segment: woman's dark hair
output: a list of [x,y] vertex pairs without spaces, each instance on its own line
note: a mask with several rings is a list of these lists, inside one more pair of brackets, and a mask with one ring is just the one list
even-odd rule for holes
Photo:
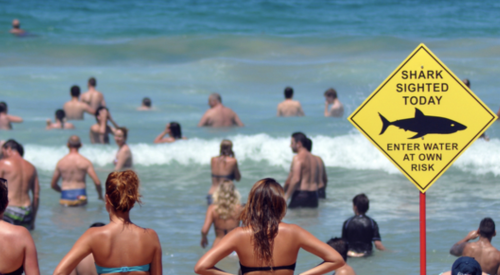
[[133,207],[136,202],[141,203],[140,199],[139,188],[139,179],[137,175],[131,170],[120,172],[113,172],[109,174],[106,183],[106,195],[108,196],[109,202],[116,211],[125,212],[129,211]]
[[61,128],[64,129],[64,119],[66,115],[65,116],[65,111],[61,109],[57,109],[59,110],[56,110],[55,115],[57,119],[61,122]]
[[272,178],[265,178],[255,183],[249,194],[248,201],[241,215],[241,219],[244,226],[250,228],[253,232],[252,244],[253,242],[254,252],[260,261],[269,266],[273,266],[272,254],[273,250],[274,240],[278,233],[279,223],[284,216],[287,208],[284,196],[284,191],[281,185]]
[[0,214],[4,212],[8,204],[8,193],[7,180],[3,178],[0,178]]
[[99,122],[99,121],[98,117],[100,112],[101,112],[101,110],[105,109],[109,111],[108,108],[104,107],[105,106],[101,106],[97,108],[95,114],[96,121]]
[[220,155],[223,156],[227,156],[234,157],[235,155],[232,149],[233,144],[232,143],[230,140],[223,140],[220,145]]
[[170,124],[169,128],[171,132],[173,138],[176,139],[182,139],[182,135],[181,126],[179,123],[175,122],[171,122],[168,124]]

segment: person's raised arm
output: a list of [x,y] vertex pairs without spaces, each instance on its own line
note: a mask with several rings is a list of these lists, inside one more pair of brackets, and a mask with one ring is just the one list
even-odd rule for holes
[[36,168],[34,168],[34,180],[32,188],[32,207],[33,211],[31,225],[32,229],[34,229],[34,226],[38,208],[39,206],[40,190],[39,179],[37,173]]
[[154,143],[170,143],[175,141],[175,139],[169,138],[171,137],[163,138],[163,137],[168,134],[169,128],[168,130],[169,125],[167,123],[166,129],[155,138]]
[[478,236],[479,238],[478,230],[474,230],[470,232],[469,232],[465,238],[454,244],[450,250],[450,254],[451,254],[458,257],[461,256],[462,256],[464,250],[468,242],[469,241],[477,238]]
[[288,187],[285,193],[285,200],[288,200],[291,196],[297,187],[300,183],[301,177],[301,163],[296,156],[295,156],[292,162],[292,166],[291,173],[292,175],[289,182]]
[[236,245],[238,242],[238,235],[243,233],[241,228],[236,228],[223,237],[220,242],[201,257],[195,265],[194,270],[196,274],[209,275],[230,275],[230,273],[225,272],[215,267],[216,264],[236,249]]
[[37,256],[37,252],[34,241],[33,240],[28,230],[27,230],[23,228],[23,233],[25,236],[24,235],[23,239],[25,243],[25,252],[23,266],[25,275],[38,275],[40,274]]
[[202,248],[204,248],[208,245],[208,241],[207,236],[209,232],[211,226],[213,222],[213,211],[215,207],[213,204],[207,208],[205,220],[204,224],[202,228],[201,233],[202,238],[200,244]]
[[208,120],[209,122],[208,114],[208,110],[202,117],[199,122],[197,126],[200,127],[208,126]]
[[300,247],[309,252],[323,259],[323,263],[301,274],[303,275],[314,274],[325,274],[337,269],[345,265],[345,262],[342,257],[337,251],[327,244],[321,241],[307,231],[296,225],[291,225],[295,227],[298,232],[297,240],[299,241]]
[[51,188],[58,192],[60,192],[62,191],[59,185],[58,186],[58,182],[61,176],[58,165],[57,164],[54,172],[53,175],[51,182]]
[[21,117],[17,116],[7,115],[9,122],[18,123],[22,123],[23,121],[23,119]]
[[91,228],[86,231],[77,241],[68,253],[64,257],[53,272],[53,275],[69,275],[84,258],[91,253],[90,243],[92,236],[91,232],[96,229]]
[[98,198],[99,200],[103,200],[102,191],[102,186],[100,180],[97,175],[92,164],[89,160],[89,165],[87,169],[87,172],[90,177],[93,181],[95,185],[97,194],[98,194]]

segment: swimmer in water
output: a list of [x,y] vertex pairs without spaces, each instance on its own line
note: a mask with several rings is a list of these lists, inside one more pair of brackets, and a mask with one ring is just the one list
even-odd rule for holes
[[95,89],[95,88],[97,84],[95,77],[91,77],[88,81],[88,91],[82,94],[81,98],[82,102],[83,102],[89,105],[92,109],[96,110],[100,107],[106,107],[106,102],[105,102],[103,94]]
[[128,133],[128,129],[124,127],[118,127],[115,132],[114,139],[119,148],[114,161],[112,162],[115,166],[114,171],[120,171],[126,169],[132,168],[133,163],[132,160],[132,154],[130,148],[126,142]]
[[20,27],[20,21],[18,19],[14,19],[12,22],[12,30],[11,28],[10,33],[15,35],[17,36],[21,36],[25,34],[26,32],[22,29]]
[[[119,126],[115,123],[106,107],[99,107],[96,111],[95,115],[97,123],[91,126],[90,131],[90,140],[92,144],[109,144],[109,133],[114,135],[116,130]],[[112,123],[115,128],[111,127],[107,124],[108,120]]]
[[151,99],[148,97],[144,97],[142,101],[142,105],[136,109],[139,111],[148,111],[153,110],[152,105]]
[[0,130],[11,130],[12,128],[11,122],[12,123],[22,123],[23,119],[20,117],[16,116],[8,115],[8,107],[6,103],[4,102],[0,102]]
[[310,233],[299,226],[282,222],[287,210],[283,187],[273,179],[267,178],[256,182],[249,193],[248,200],[241,215],[243,226],[235,228],[230,232],[206,253],[202,256],[195,266],[194,271],[198,274],[228,274],[218,270],[215,266],[219,261],[236,251],[240,264],[241,274],[257,274],[262,275],[266,274],[293,275],[299,251],[301,248],[321,258],[324,262],[304,272],[303,274],[326,274],[345,265],[345,262],[340,254],[327,244],[319,240]]
[[80,87],[76,85],[73,85],[70,90],[71,100],[67,102],[63,105],[63,109],[65,112],[68,120],[84,120],[84,112],[94,115],[96,110],[92,108],[87,104],[79,100],[80,94]]
[[243,208],[241,205],[241,197],[239,193],[236,189],[233,182],[230,180],[224,180],[217,188],[213,194],[213,203],[208,207],[204,224],[201,231],[202,238],[200,243],[203,249],[208,245],[208,241],[207,236],[213,223],[216,239],[215,237],[212,247],[216,245],[220,240],[232,230],[240,226],[240,221],[239,217]]
[[284,91],[285,100],[282,102],[278,104],[277,111],[277,116],[280,117],[300,116],[304,116],[304,112],[299,101],[293,100],[293,89],[290,87],[286,87]]
[[[338,97],[337,92],[335,89],[331,88],[324,92],[325,102],[324,117],[342,117],[344,113],[344,108],[341,102],[339,101]],[[333,105],[329,108],[329,107],[330,105]]]
[[105,186],[106,193],[105,197],[106,209],[109,213],[110,222],[102,227],[89,228],[77,241],[55,269],[52,275],[69,275],[84,258],[91,254],[95,261],[96,270],[98,274],[109,274],[113,273],[158,275],[162,274],[162,249],[157,233],[153,230],[135,225],[130,218],[130,211],[136,202],[140,203],[139,184],[139,179],[133,171],[128,170],[123,172],[114,172],[109,174]]
[[223,140],[220,145],[220,156],[212,157],[211,162],[211,170],[212,184],[207,196],[207,203],[208,205],[212,204],[213,200],[212,195],[220,184],[226,179],[239,181],[241,179],[241,175],[239,170],[237,161],[234,153],[232,149],[233,143],[229,140]]
[[218,93],[214,93],[209,96],[209,102],[210,109],[206,111],[206,112],[198,123],[198,127],[202,127],[206,126],[211,127],[230,127],[234,126],[243,127],[244,125],[238,116],[234,111],[229,108],[225,107],[222,103],[221,97]]
[[[186,140],[187,138],[182,136],[181,126],[179,123],[175,122],[169,122],[171,123],[167,124],[165,130],[155,138],[154,143],[171,143],[181,139]],[[164,137],[164,136],[168,134],[168,137]]]
[[27,229],[21,226],[13,225],[2,220],[2,218],[9,202],[8,195],[7,180],[0,178],[0,247],[3,247],[0,250],[0,274],[9,275],[19,275],[23,274],[28,275],[38,275],[40,274],[35,244],[31,235]]
[[[51,184],[52,189],[60,193],[61,193],[60,204],[66,206],[82,206],[87,204],[86,181],[86,176],[89,175],[94,182],[99,200],[103,200],[101,183],[94,169],[92,162],[80,154],[79,151],[82,145],[79,136],[73,135],[68,139],[67,146],[70,152],[60,160],[57,164],[52,177]],[[57,185],[60,178],[62,178],[61,186]]]
[[55,113],[55,122],[53,122],[49,119],[47,119],[47,124],[46,128],[47,130],[56,129],[73,129],[75,128],[73,124],[68,122],[64,122],[66,121],[65,117],[66,117],[64,110],[60,109],[58,109]]

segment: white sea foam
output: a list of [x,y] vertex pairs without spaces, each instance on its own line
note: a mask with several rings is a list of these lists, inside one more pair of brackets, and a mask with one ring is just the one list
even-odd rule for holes
[[[313,136],[313,153],[322,157],[327,167],[339,167],[356,170],[380,170],[390,173],[399,173],[392,163],[367,140],[362,135],[354,134],[334,137],[322,136]],[[136,166],[167,165],[175,162],[182,165],[209,165],[211,157],[218,155],[220,140],[216,139],[205,140],[205,139],[195,138],[170,144],[130,144]],[[240,163],[244,161],[264,162],[270,165],[288,169],[293,155],[289,146],[290,137],[271,137],[265,133],[255,135],[238,135],[228,138],[233,141],[235,154]],[[480,140],[473,144],[456,162],[453,166],[463,171],[478,174],[492,173],[500,176],[500,140],[493,139],[489,142]],[[27,144],[25,148],[27,160],[31,161],[38,169],[47,170],[52,170],[59,159],[67,153],[67,147],[44,146]],[[97,166],[111,165],[116,152],[116,146],[85,145],[80,152],[88,158]]]

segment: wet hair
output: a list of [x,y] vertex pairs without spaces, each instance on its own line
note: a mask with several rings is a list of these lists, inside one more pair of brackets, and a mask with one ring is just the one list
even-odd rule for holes
[[128,129],[125,127],[117,127],[116,130],[121,130],[123,133],[124,139],[126,140],[128,136]]
[[3,178],[0,178],[0,214],[2,214],[5,210],[8,204],[8,193],[7,180]]
[[221,219],[225,220],[231,217],[231,214],[233,214],[237,206],[241,204],[241,196],[235,187],[233,181],[229,180],[224,180],[217,188],[213,194],[213,201],[216,206],[215,210]]
[[109,111],[106,107],[102,106],[101,106],[97,108],[95,114],[96,121],[99,122],[98,117],[99,113],[104,109],[105,109]]
[[139,188],[139,179],[135,172],[131,170],[127,170],[122,172],[113,172],[108,175],[105,186],[106,190],[106,194],[109,202],[115,211],[124,212],[128,212],[134,206],[135,202],[141,203],[140,199]]
[[80,148],[81,146],[81,141],[79,137],[75,135],[72,135],[68,140],[68,147],[71,148]]
[[89,78],[88,83],[90,86],[95,87],[96,87],[96,79],[94,77],[90,77],[92,78]]
[[95,227],[101,227],[107,225],[104,223],[100,222],[97,222],[93,223],[90,227],[90,228]]
[[306,147],[308,137],[307,139],[307,137],[304,133],[300,132],[296,132],[292,134],[292,138],[294,139],[296,143],[300,142],[304,148],[305,147]]
[[312,140],[309,138],[306,139],[306,144],[303,144],[303,145],[310,153],[312,150]]
[[55,117],[61,122],[61,128],[64,129],[64,119],[66,116],[65,111],[61,109],[57,109],[55,113]]
[[335,89],[331,88],[329,88],[329,89],[325,91],[324,96],[329,97],[333,97],[334,99],[338,98],[337,93],[337,91]]
[[284,91],[284,95],[286,99],[289,99],[293,97],[293,92],[294,94],[293,88],[289,87],[286,87]]
[[235,155],[232,149],[233,144],[232,143],[230,140],[223,139],[220,145],[220,155],[223,156],[227,156],[234,157]]
[[217,100],[221,103],[222,103],[222,99],[220,95],[221,94],[215,93],[211,93],[209,97]]
[[241,215],[243,226],[247,227],[253,231],[253,236],[251,240],[253,245],[255,255],[259,261],[268,266],[273,266],[272,254],[273,250],[274,240],[278,233],[279,224],[286,212],[287,208],[284,196],[284,191],[281,185],[272,178],[266,178],[256,182],[252,188],[249,194],[247,203]]
[[7,110],[7,106],[6,102],[2,102],[4,101],[0,102],[0,113],[6,112]]
[[151,107],[151,103],[152,103],[150,98],[149,97],[145,97],[144,99],[143,97],[142,103],[144,106]]
[[479,234],[483,237],[490,239],[492,238],[495,232],[495,224],[493,220],[491,218],[487,217],[482,220],[481,220],[479,228]]
[[333,248],[343,257],[344,261],[347,261],[347,254],[349,249],[349,245],[347,241],[341,238],[335,237],[336,238],[331,238],[331,239],[327,241],[327,244],[331,246]]
[[70,88],[70,92],[72,97],[79,97],[81,92],[80,87],[76,85],[75,85]]
[[5,149],[9,148],[16,151],[22,156],[24,155],[24,150],[23,146],[16,141],[12,139],[9,139],[4,143],[2,147]]
[[356,206],[357,210],[359,214],[364,214],[368,211],[369,207],[369,200],[367,196],[363,193],[356,195],[353,199],[353,205]]
[[470,87],[470,80],[466,78],[461,81],[464,83],[469,89]]
[[182,139],[182,135],[181,126],[179,123],[175,122],[171,122],[168,124],[170,124],[169,128],[171,132],[173,138],[176,139]]

